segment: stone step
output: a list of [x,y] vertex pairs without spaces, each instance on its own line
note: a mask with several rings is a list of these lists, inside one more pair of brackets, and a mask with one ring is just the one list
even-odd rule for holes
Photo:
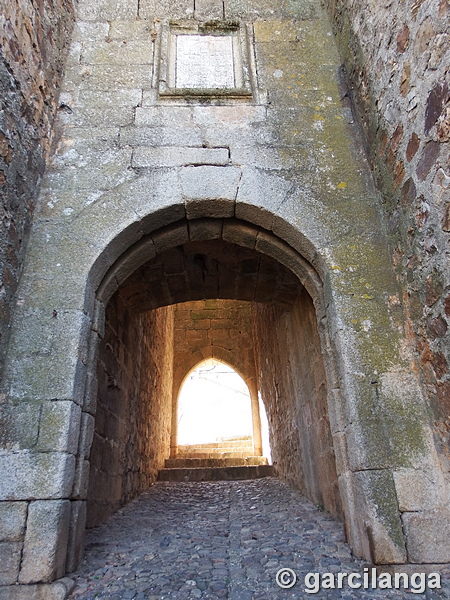
[[244,459],[253,456],[253,450],[248,451],[238,451],[223,449],[217,449],[217,451],[195,451],[183,453],[178,453],[177,458],[186,458],[209,459]]
[[165,468],[191,468],[241,466],[248,466],[267,465],[267,458],[263,457],[250,456],[243,458],[217,458],[179,457],[171,459],[167,459],[165,462]]
[[253,444],[251,440],[222,440],[217,442],[201,444],[185,445],[178,445],[178,452],[179,454],[187,452],[191,452],[193,449],[204,450],[213,450],[222,448],[231,449],[244,449],[253,448]]
[[272,465],[259,465],[257,466],[233,466],[197,468],[166,468],[159,471],[158,478],[159,481],[172,481],[179,482],[190,481],[194,482],[211,481],[226,481],[255,479],[272,476],[276,476]]

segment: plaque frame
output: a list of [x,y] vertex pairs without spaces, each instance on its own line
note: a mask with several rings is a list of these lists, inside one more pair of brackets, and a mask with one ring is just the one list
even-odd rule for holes
[[[155,23],[158,43],[155,48],[155,59],[153,77],[153,86],[157,94],[157,100],[163,101],[188,102],[197,101],[213,103],[260,102],[260,96],[258,92],[256,68],[254,50],[252,41],[253,37],[252,26],[248,24],[234,21],[216,21],[201,23],[191,20],[173,21]],[[233,67],[235,87],[214,87],[210,88],[194,87],[176,87],[176,63],[177,37],[185,35],[226,36],[231,37],[233,52]]]

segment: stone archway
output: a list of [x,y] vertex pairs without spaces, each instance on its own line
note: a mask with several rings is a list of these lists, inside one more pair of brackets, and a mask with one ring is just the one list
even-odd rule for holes
[[[400,371],[383,371],[383,361],[396,336],[382,338],[386,348],[382,354],[367,353],[361,363],[362,351],[370,338],[377,347],[376,322],[386,328],[381,300],[370,313],[371,326],[350,332],[353,317],[360,315],[360,305],[364,304],[364,317],[369,315],[364,294],[352,299],[352,308],[337,284],[342,277],[333,282],[332,269],[297,229],[273,215],[279,224],[270,230],[254,224],[229,218],[212,217],[213,209],[205,208],[206,218],[177,219],[181,209],[177,205],[151,213],[129,225],[116,215],[115,234],[100,252],[95,245],[80,246],[80,252],[93,258],[80,264],[81,270],[63,268],[57,285],[43,278],[37,288],[34,275],[53,262],[55,253],[63,262],[69,233],[65,233],[53,248],[40,243],[38,227],[21,290],[29,290],[24,308],[19,309],[12,336],[4,386],[16,399],[7,416],[10,439],[20,440],[23,448],[32,443],[24,438],[23,406],[32,410],[36,406],[52,415],[52,421],[43,421],[38,444],[27,450],[9,451],[1,457],[6,475],[3,481],[4,498],[29,505],[27,534],[20,581],[25,584],[52,579],[74,569],[81,558],[90,463],[89,458],[94,425],[97,380],[95,370],[98,341],[104,336],[104,310],[111,297],[131,275],[160,253],[183,244],[221,238],[223,242],[255,250],[287,269],[308,292],[314,311],[327,380],[327,399],[340,491],[349,540],[357,554],[381,562],[401,562],[406,560],[399,508],[418,507],[416,500],[409,496],[407,481],[418,476],[409,466],[411,458],[433,468],[433,448],[427,440],[426,421],[404,411],[400,398],[409,390],[409,399],[416,397],[416,407],[420,406],[412,377]],[[39,553],[47,559],[34,562],[36,543],[31,536],[34,522],[41,522],[43,514],[53,514],[44,550],[39,543]],[[145,311],[168,304],[167,299],[149,305],[149,296],[139,296]],[[408,523],[411,530],[430,520],[420,521],[416,510]],[[368,412],[365,398],[376,389],[377,401]],[[56,318],[49,312],[48,305],[60,307]],[[74,277],[85,283],[81,286],[69,284]],[[34,353],[46,339],[46,351]],[[254,207],[246,211],[258,218],[258,209]],[[25,404],[30,394],[36,404]],[[27,306],[42,305],[30,312]],[[412,426],[415,434],[412,438],[408,432]],[[273,231],[284,232],[283,239]],[[27,370],[31,359],[34,370]],[[35,378],[40,368],[43,375]],[[316,268],[304,256],[310,257]]]
[[[221,307],[209,308],[211,328],[209,338],[204,327],[192,333],[203,334],[204,341],[188,344],[189,352],[183,358],[173,350],[173,399],[177,395],[181,380],[198,359],[210,355],[239,365],[250,388],[257,433],[257,453],[261,452],[258,394],[268,398],[267,408],[274,438],[275,458],[279,473],[336,516],[341,514],[334,451],[328,416],[328,396],[324,362],[328,361],[328,374],[334,371],[334,357],[327,351],[321,352],[316,311],[306,286],[313,292],[317,308],[323,307],[320,279],[310,265],[289,246],[264,229],[236,219],[197,219],[191,221],[181,220],[145,237],[112,268],[99,288],[98,298],[107,308],[106,331],[101,342],[99,379],[103,382],[99,389],[97,412],[109,414],[98,422],[94,437],[95,450],[91,458],[91,472],[89,524],[95,525],[154,480],[164,458],[168,458],[167,433],[167,400],[165,413],[133,413],[131,407],[138,392],[133,390],[133,382],[152,378],[144,371],[128,376],[128,362],[134,366],[141,360],[134,348],[145,346],[156,374],[171,369],[157,364],[158,358],[151,354],[150,343],[135,336],[146,327],[134,323],[132,316],[162,315],[161,311],[179,302],[194,302],[199,299],[233,299],[241,307],[228,319],[227,344],[213,333]],[[153,421],[162,427],[155,426],[148,447],[141,457],[138,440],[131,449],[134,458],[126,458],[124,448],[137,430],[123,418],[125,414],[136,422]],[[290,348],[278,364],[269,363],[269,357],[263,357],[266,348],[279,344],[275,336],[285,336],[285,329],[293,339],[300,339],[301,360],[295,347],[285,337],[285,345]],[[292,379],[299,360],[307,366],[302,372],[302,378],[315,380],[306,386]],[[264,305],[272,307],[273,331],[264,330]],[[127,464],[148,464],[133,480]],[[154,348],[161,348],[160,335],[150,326]],[[265,367],[272,369],[273,384],[263,383]],[[172,415],[172,456],[176,449],[176,429]],[[104,429],[104,422],[115,423],[122,434]],[[313,333],[301,324],[304,318],[309,320]],[[169,314],[165,313],[164,329],[167,334]],[[309,418],[300,417],[305,408],[309,411]],[[314,447],[313,440],[319,440],[322,448]],[[276,383],[280,386],[275,393],[270,391]],[[168,393],[158,389],[158,398]],[[149,395],[145,407],[154,402]],[[233,343],[229,331],[237,334]],[[282,322],[287,312],[293,316]],[[131,357],[125,365],[123,357]],[[302,387],[309,391],[302,395]],[[115,487],[117,492],[106,491]]]

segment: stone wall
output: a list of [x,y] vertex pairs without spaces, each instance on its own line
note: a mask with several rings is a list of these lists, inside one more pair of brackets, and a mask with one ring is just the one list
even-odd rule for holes
[[328,416],[326,379],[314,308],[310,297],[304,291],[289,312],[278,307],[254,303],[252,307],[258,378],[258,388],[265,405],[268,417],[272,457],[279,476],[298,488],[317,505],[321,505],[334,516],[341,517],[342,513],[336,470],[336,464]]
[[448,471],[448,443],[450,432],[450,330],[450,275],[448,250],[450,238],[450,171],[448,162],[450,131],[450,83],[449,78],[450,50],[448,26],[449,0],[406,0],[384,3],[368,0],[327,0],[350,88],[349,95],[353,103],[355,116],[364,132],[367,150],[389,222],[390,250],[403,293],[394,301],[402,303],[409,318],[407,334],[414,341],[417,361],[420,365],[422,381],[434,414],[436,439]]
[[52,123],[59,103],[58,99],[66,55],[74,20],[74,10],[72,1],[52,0],[45,2],[33,2],[29,0],[13,0],[2,3],[0,16],[0,96],[2,100],[2,109],[0,113],[0,196],[1,208],[0,233],[0,374],[2,370],[8,338],[9,325],[39,185],[52,144]]
[[174,320],[174,358],[175,370],[184,378],[193,367],[203,360],[209,358],[215,358],[226,362],[232,367],[245,375],[246,379],[255,376],[250,302],[242,302],[231,300],[203,300],[175,305]]
[[107,307],[105,335],[101,343],[99,352],[98,375],[99,386],[94,438],[91,453],[91,465],[87,520],[88,528],[96,525],[155,482],[159,470],[168,456],[170,439],[173,351],[173,317],[171,308],[163,308],[140,315],[129,315],[117,294]]

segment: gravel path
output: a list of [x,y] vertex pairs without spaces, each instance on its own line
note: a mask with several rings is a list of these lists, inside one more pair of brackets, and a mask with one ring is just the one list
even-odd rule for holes
[[[345,579],[342,589],[322,589],[316,594],[305,593],[305,576],[308,572],[333,573],[337,583],[337,573],[363,572],[365,565],[354,559],[343,535],[342,526],[282,482],[272,477],[253,481],[200,483],[159,483],[117,513],[101,526],[88,533],[83,567],[73,576],[77,585],[69,599],[78,600],[107,599],[112,600],[215,599],[244,600],[271,600],[299,598],[342,599],[395,599],[443,600],[443,590],[430,590],[422,594],[396,590],[350,589]],[[291,589],[281,589],[276,582],[276,573],[286,566],[297,574],[297,583]]]

